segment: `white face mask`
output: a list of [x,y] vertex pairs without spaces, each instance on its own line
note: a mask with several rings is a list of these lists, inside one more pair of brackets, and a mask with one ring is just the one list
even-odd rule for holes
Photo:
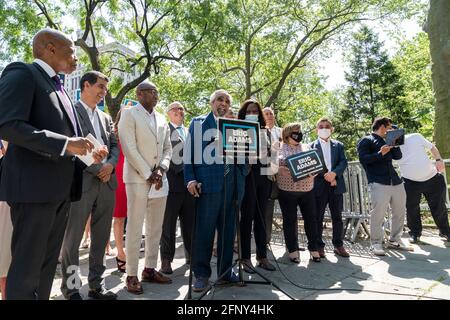
[[258,119],[258,115],[250,114],[246,114],[245,119],[245,120],[249,121],[258,122],[259,118]]
[[319,129],[318,132],[318,136],[323,139],[325,140],[329,138],[331,135],[331,130],[329,129]]

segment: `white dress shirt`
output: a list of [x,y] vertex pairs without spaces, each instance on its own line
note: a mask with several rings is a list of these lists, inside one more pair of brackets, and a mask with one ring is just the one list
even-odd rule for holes
[[[101,126],[100,120],[97,109],[97,106],[93,109],[86,104],[81,98],[79,101],[85,109],[89,117],[91,123],[94,129],[95,134],[96,138],[102,145],[106,144],[102,137],[101,130],[100,126]],[[105,131],[104,127],[103,130]]]
[[[52,67],[42,60],[40,59],[36,59],[35,58],[34,63],[36,63],[47,73],[50,78],[53,78],[56,74],[56,73]],[[66,150],[68,142],[68,138],[67,138],[62,150],[62,151],[59,156],[63,156]]]
[[157,134],[157,127],[156,122],[155,109],[153,109],[152,113],[149,113],[139,102],[136,107],[141,108],[144,112],[146,116],[146,121],[155,134]]
[[331,146],[330,139],[327,140],[329,141],[322,140],[324,139],[319,138],[319,141],[322,149],[323,157],[324,155],[325,164],[328,169],[328,171],[331,171],[332,169],[331,154]]

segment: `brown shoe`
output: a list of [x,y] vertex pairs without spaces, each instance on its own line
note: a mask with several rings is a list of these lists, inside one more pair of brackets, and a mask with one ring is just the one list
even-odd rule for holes
[[172,283],[172,280],[161,273],[152,268],[145,268],[142,273],[142,282],[150,282],[164,284],[168,284]]
[[172,268],[171,267],[171,262],[167,259],[162,259],[160,271],[161,272],[165,274],[172,274],[173,272]]
[[324,247],[319,248],[318,250],[320,257],[321,258],[325,258],[326,256],[325,252]]
[[350,256],[348,252],[347,252],[343,246],[339,247],[337,247],[334,249],[334,253],[342,257],[348,257]]
[[127,291],[133,294],[139,295],[143,293],[143,289],[141,284],[136,276],[127,276],[126,281],[126,287]]

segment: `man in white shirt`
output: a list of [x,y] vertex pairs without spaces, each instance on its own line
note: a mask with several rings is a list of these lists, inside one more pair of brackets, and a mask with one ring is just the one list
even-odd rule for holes
[[80,79],[81,99],[75,104],[75,108],[83,135],[91,134],[103,145],[107,146],[110,151],[109,155],[99,164],[92,164],[83,171],[82,199],[73,203],[69,216],[61,253],[62,259],[61,265],[63,278],[61,284],[61,291],[66,299],[75,300],[82,300],[78,290],[82,283],[78,280],[78,286],[71,282],[73,275],[77,276],[79,264],[79,248],[87,221],[90,215],[92,216],[90,223],[92,240],[89,258],[89,298],[103,300],[113,300],[117,298],[116,294],[108,291],[104,288],[102,275],[106,268],[104,264],[105,248],[110,237],[112,217],[115,200],[115,190],[118,186],[114,170],[120,153],[117,138],[113,132],[113,118],[96,107],[106,95],[109,79],[103,74],[96,71],[88,71]]
[[[433,144],[418,133],[405,135],[405,144],[400,146],[403,156],[397,163],[400,167],[401,175],[403,179],[407,197],[406,201],[407,217],[407,225],[410,230],[411,242],[418,243],[422,232],[422,226],[420,214],[420,201],[422,194],[425,196],[432,215],[435,222],[440,231],[440,235],[448,241],[450,241],[450,232],[446,202],[447,187],[444,179],[445,165],[438,150]],[[427,151],[430,152],[435,161],[435,165],[429,158]]]
[[[265,107],[263,110],[263,114],[266,124],[266,128],[270,131],[271,135],[272,154],[275,155],[280,145],[282,128],[275,126],[275,118],[274,114],[273,109],[269,107]],[[267,203],[265,215],[265,222],[267,227],[266,234],[266,242],[270,244],[272,229],[272,224],[274,209],[275,201],[278,197],[278,187],[276,181],[272,181],[271,186],[271,191],[270,196]],[[272,173],[275,174],[277,170],[277,165],[271,164]],[[275,175],[272,176],[275,177]]]
[[161,265],[161,272],[167,274],[173,273],[171,266],[175,253],[176,231],[177,219],[179,218],[185,253],[186,263],[190,263],[191,242],[195,210],[195,199],[187,190],[184,181],[183,150],[188,133],[184,125],[185,112],[183,105],[179,102],[173,102],[167,107],[167,112],[171,134],[172,154],[172,158],[167,176],[170,187],[166,205],[160,243]]

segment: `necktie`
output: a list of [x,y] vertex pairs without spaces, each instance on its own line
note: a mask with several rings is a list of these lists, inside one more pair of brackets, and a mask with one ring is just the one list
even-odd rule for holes
[[65,93],[62,86],[60,76],[56,75],[51,78],[55,81],[55,84],[57,89],[61,94],[63,105],[71,121],[75,131],[75,134],[78,135],[76,122],[74,112],[72,106]]
[[224,176],[226,177],[230,172],[231,168],[231,164],[229,162],[228,164],[227,157],[225,157],[224,160]]
[[185,132],[183,128],[184,127],[179,126],[176,128],[182,140],[185,141]]

